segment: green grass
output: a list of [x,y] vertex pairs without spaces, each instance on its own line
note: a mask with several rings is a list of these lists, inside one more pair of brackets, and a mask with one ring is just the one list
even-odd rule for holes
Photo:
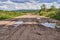
[[40,15],[43,16],[52,18],[58,20],[60,20],[60,9],[55,10],[57,11],[53,11],[45,12],[40,12]]
[[24,15],[28,13],[35,14],[39,11],[37,10],[20,10],[12,11],[8,11],[0,10],[0,20],[3,20],[12,18]]
[[55,10],[57,11],[49,11],[47,12],[43,11],[39,13],[39,10],[37,10],[31,11],[33,10],[29,11],[31,10],[25,11],[19,11],[21,10],[17,11],[8,11],[0,10],[0,20],[3,20],[12,18],[24,15],[27,13],[29,13],[37,15],[49,17],[55,19],[60,20],[60,9]]
[[6,20],[4,19],[14,18],[15,17],[24,15],[25,13],[20,12],[10,11],[0,11],[0,20]]

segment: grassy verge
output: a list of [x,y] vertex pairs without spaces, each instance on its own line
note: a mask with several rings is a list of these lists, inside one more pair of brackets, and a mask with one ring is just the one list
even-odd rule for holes
[[15,17],[24,15],[25,13],[20,12],[8,11],[0,11],[0,20],[6,20],[4,19],[14,18]]

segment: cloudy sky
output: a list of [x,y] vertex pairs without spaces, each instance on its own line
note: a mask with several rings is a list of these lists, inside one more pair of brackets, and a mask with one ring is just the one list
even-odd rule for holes
[[34,10],[39,9],[41,8],[39,7],[43,4],[45,4],[47,8],[50,8],[51,5],[53,5],[57,7],[57,9],[60,5],[60,0],[0,0],[0,10],[17,10],[21,9],[19,10],[24,9],[36,9]]

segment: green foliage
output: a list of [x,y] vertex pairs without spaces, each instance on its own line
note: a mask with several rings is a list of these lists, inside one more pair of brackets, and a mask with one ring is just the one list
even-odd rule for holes
[[0,20],[7,19],[19,16],[24,15],[24,13],[12,11],[6,11],[0,10]]
[[46,11],[46,7],[44,3],[41,7],[41,11]]
[[23,15],[29,13],[37,15],[44,16],[52,18],[59,20],[60,20],[60,9],[55,8],[55,6],[53,4],[50,9],[47,9],[44,3],[41,7],[41,10],[25,10],[21,11],[21,10],[14,11],[10,11],[0,10],[0,20],[2,20],[12,18]]
[[[42,5],[39,15],[41,15],[41,16],[46,16],[46,17],[54,18],[54,19],[60,20],[60,9],[55,8],[55,6],[53,4],[50,9],[47,9],[46,6],[44,4]],[[42,7],[44,7],[44,8],[42,8]],[[44,6],[43,6],[44,5]],[[43,9],[43,10],[42,10]]]
[[56,16],[55,14],[52,18],[59,20],[60,20],[60,9],[56,10]]
[[55,11],[56,9],[54,5],[52,5],[50,9],[50,11]]
[[25,14],[29,13],[33,14],[37,14],[38,10],[20,10],[12,11],[8,11],[0,10],[0,20],[2,20],[12,18],[19,16],[25,15]]
[[41,7],[40,14],[38,15],[43,15],[47,13],[47,9],[44,3]]

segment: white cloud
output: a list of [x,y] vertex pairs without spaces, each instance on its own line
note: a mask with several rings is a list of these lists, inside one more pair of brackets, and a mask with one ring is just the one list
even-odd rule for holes
[[1,9],[7,9],[7,6],[1,6],[3,7],[0,6]]
[[55,3],[57,2],[50,3],[39,3],[33,0],[30,0],[30,2],[21,3],[17,3],[9,1],[4,2],[0,2],[0,4],[4,5],[2,6],[0,6],[0,9],[8,10],[12,10],[23,9],[40,9],[40,6],[43,4],[44,4],[48,7],[46,8],[50,8],[50,6],[54,4],[57,8],[58,8],[60,4]]

